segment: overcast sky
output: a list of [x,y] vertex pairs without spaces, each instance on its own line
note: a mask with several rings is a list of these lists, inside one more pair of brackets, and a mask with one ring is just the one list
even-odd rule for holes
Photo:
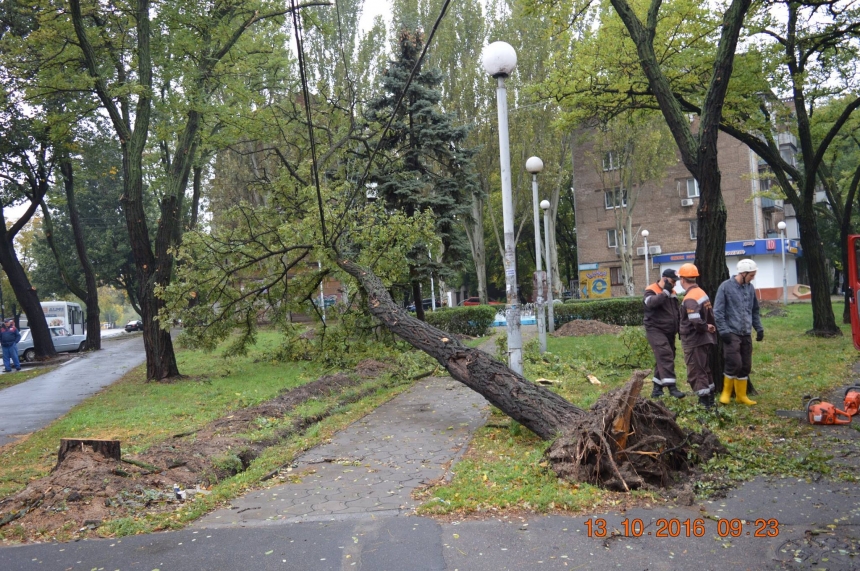
[[365,0],[361,20],[360,18],[359,27],[362,30],[367,30],[371,25],[376,16],[381,15],[385,17],[386,22],[390,21],[391,7],[389,0]]

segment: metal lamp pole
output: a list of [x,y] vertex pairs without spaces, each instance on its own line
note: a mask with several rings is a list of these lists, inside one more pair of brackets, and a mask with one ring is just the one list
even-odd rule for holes
[[783,279],[783,302],[784,306],[787,305],[787,280],[786,269],[785,252],[786,248],[785,231],[787,225],[784,221],[780,221],[777,225],[780,234],[782,259]]
[[505,80],[516,67],[517,59],[516,53],[512,46],[504,42],[494,42],[485,48],[482,57],[483,67],[486,73],[497,80],[496,88],[498,115],[504,242],[505,246],[504,263],[506,287],[506,321],[509,368],[521,376],[523,372],[522,353],[522,341],[520,325],[520,311],[517,287],[513,202],[512,198],[507,105]]
[[642,229],[641,233],[644,242],[645,260],[645,267],[646,286],[647,288],[650,284],[649,259],[649,254],[647,238],[649,235],[649,231],[646,229]]
[[548,332],[554,332],[554,310],[553,306],[554,302],[552,292],[552,283],[550,263],[550,222],[549,209],[551,205],[548,200],[541,201],[540,206],[544,211],[544,224],[545,248],[547,264],[548,268],[546,274],[547,289],[549,298],[548,307]]
[[526,171],[532,174],[533,212],[535,243],[536,269],[535,276],[535,283],[537,290],[536,308],[535,313],[539,339],[540,353],[543,354],[546,350],[546,326],[544,308],[544,284],[545,278],[542,271],[539,208],[537,174],[543,170],[543,161],[535,155],[526,161]]

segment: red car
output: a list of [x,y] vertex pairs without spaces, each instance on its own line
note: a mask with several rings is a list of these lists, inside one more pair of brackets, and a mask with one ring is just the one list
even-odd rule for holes
[[[459,305],[464,306],[474,306],[481,305],[480,298],[476,296],[477,297],[470,297],[463,300]],[[501,302],[489,301],[488,304],[491,305],[503,305]]]

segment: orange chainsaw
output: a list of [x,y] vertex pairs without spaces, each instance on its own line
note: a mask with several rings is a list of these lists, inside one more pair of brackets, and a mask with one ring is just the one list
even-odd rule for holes
[[[776,410],[777,416],[806,419],[811,425],[841,425],[850,424],[852,419],[852,415],[845,411],[838,409],[832,404],[824,401],[820,398],[812,398],[807,403],[804,411],[792,411]],[[851,387],[855,391],[851,391],[852,399],[856,398],[857,407],[854,411],[860,410],[860,387]],[[846,406],[848,402],[847,398],[848,392],[846,390]]]
[[852,417],[860,412],[860,386],[855,385],[847,388],[845,392],[843,407],[845,412]]

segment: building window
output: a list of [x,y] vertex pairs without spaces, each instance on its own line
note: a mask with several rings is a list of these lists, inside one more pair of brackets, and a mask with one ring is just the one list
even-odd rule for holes
[[619,167],[619,158],[617,152],[613,151],[609,151],[603,155],[603,171],[617,170]]
[[697,240],[698,222],[697,220],[690,220],[689,223],[690,239],[693,240]]
[[616,286],[623,285],[623,281],[622,268],[620,267],[612,267],[608,270],[610,270],[610,277],[611,285]]
[[758,169],[758,188],[759,192],[766,192],[771,190],[776,185],[776,181],[772,169],[766,165],[760,165]]
[[[619,246],[617,238],[617,229],[612,229],[607,231],[607,242],[609,248],[616,248]],[[623,243],[622,245],[626,246],[626,230],[622,230],[622,239]]]
[[700,196],[698,184],[695,178],[688,178],[686,180],[687,198],[696,198]]
[[605,205],[605,209],[613,209],[627,206],[627,190],[617,187],[611,190],[604,191]]

